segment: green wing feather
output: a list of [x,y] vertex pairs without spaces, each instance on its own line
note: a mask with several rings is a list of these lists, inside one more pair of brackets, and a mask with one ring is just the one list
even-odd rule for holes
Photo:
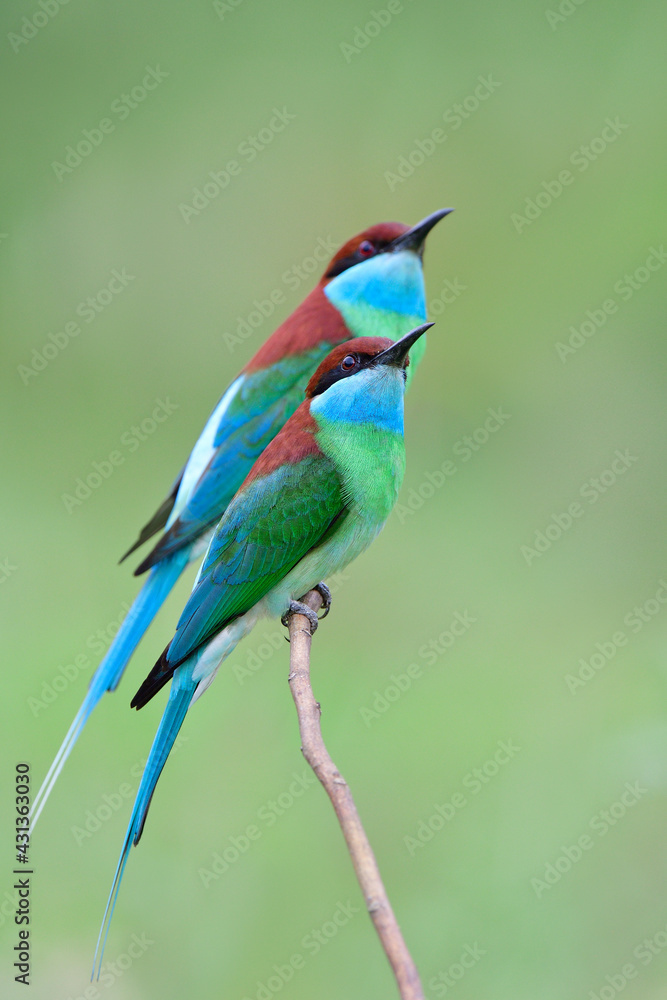
[[249,610],[263,597],[313,548],[321,542],[346,510],[341,480],[334,464],[322,454],[306,456],[297,463],[284,465],[264,477],[253,480],[231,502],[213,537],[199,581],[186,606],[166,655],[166,663],[173,669],[235,618]]

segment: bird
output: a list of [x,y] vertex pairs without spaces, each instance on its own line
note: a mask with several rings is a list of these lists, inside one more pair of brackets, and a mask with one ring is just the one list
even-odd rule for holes
[[93,969],[99,975],[109,927],[131,847],[139,843],[155,787],[189,708],[212,683],[221,664],[262,617],[281,617],[284,625],[295,611],[306,615],[315,631],[318,615],[297,599],[317,587],[323,595],[326,614],[331,601],[324,579],[340,571],[369,546],[385,523],[397,499],[405,468],[403,408],[409,353],[433,324],[426,322],[397,340],[374,336],[355,338],[335,347],[319,365],[307,384],[304,400],[258,458],[217,524],[189,599],[178,622],[176,633],[132,699],[131,706],[140,710],[171,680],[170,694],[140,782],[98,938]]
[[[413,226],[393,222],[374,225],[348,240],[333,257],[315,288],[262,346],[224,392],[163,503],[141,531],[121,562],[164,528],[161,537],[135,570],[135,575],[149,574],[90,682],[87,693],[35,797],[29,816],[33,830],[61,771],[92,712],[104,694],[115,690],[135,649],[188,563],[204,555],[214,527],[255,461],[299,405],[310,376],[332,347],[360,334],[396,339],[407,328],[426,321],[423,251],[427,234],[453,209],[445,208],[432,213]],[[423,352],[423,343],[414,353],[413,368]]]

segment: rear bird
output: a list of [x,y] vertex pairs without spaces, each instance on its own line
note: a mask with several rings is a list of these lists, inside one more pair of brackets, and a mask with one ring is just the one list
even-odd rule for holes
[[179,621],[175,635],[133,699],[132,707],[141,708],[171,679],[171,691],[139,787],[99,935],[93,971],[99,969],[121,881],[132,844],[138,844],[155,787],[190,705],[209,687],[223,661],[263,616],[280,616],[298,610],[317,622],[315,614],[295,599],[317,586],[328,592],[319,581],[341,570],[369,546],[385,523],[397,499],[404,472],[403,405],[409,350],[432,324],[424,324],[395,343],[384,337],[362,337],[337,346],[319,366],[307,385],[306,398],[255,463],[216,528],[191,595]]
[[[255,461],[298,406],[310,376],[332,347],[362,333],[394,339],[426,318],[422,257],[426,235],[452,209],[441,209],[411,228],[399,223],[376,224],[348,241],[335,255],[315,288],[265,343],[223,394],[168,496],[123,559],[164,527],[161,538],[134,573],[151,572],[93,677],[84,700],[34,800],[30,819],[33,829],[62,768],[91,713],[105,692],[115,690],[137,645],[187,564],[204,554],[213,529]],[[423,340],[413,354],[416,363],[423,352]]]

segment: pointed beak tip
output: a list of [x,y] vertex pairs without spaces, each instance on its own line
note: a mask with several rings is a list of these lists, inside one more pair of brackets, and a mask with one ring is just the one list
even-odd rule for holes
[[396,342],[389,348],[376,357],[375,364],[403,367],[410,350],[417,340],[435,324],[431,321],[423,324],[413,329]]
[[449,207],[437,210],[425,218],[412,229],[422,234],[423,241],[430,231],[434,228],[437,223],[454,211],[454,207]]
[[455,210],[452,208],[446,208],[435,211],[426,217],[412,227],[401,236],[394,240],[392,244],[387,249],[399,250],[400,249],[409,249],[421,254],[427,236],[434,227],[440,220]]
[[428,321],[414,328],[398,341],[395,343],[407,343],[411,346],[424,334],[435,325],[434,321]]

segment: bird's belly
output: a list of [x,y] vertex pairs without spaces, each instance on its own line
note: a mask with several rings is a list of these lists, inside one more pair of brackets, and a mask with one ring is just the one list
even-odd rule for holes
[[[321,443],[326,440],[326,451],[336,462],[344,483],[349,512],[326,541],[309,552],[263,600],[263,613],[272,616],[282,615],[292,599],[298,599],[323,580],[342,570],[368,547],[384,525],[396,501],[404,473],[405,457],[402,434],[369,425],[351,426],[347,433],[341,431],[341,422],[327,431],[325,426],[320,433]],[[355,447],[350,447],[351,438]]]
[[346,518],[341,528],[324,543],[309,552],[262,600],[262,613],[270,617],[281,616],[288,608],[291,600],[295,600],[303,596],[317,584],[342,570],[368,547],[381,529],[385,521],[370,521],[357,511],[352,511]]

